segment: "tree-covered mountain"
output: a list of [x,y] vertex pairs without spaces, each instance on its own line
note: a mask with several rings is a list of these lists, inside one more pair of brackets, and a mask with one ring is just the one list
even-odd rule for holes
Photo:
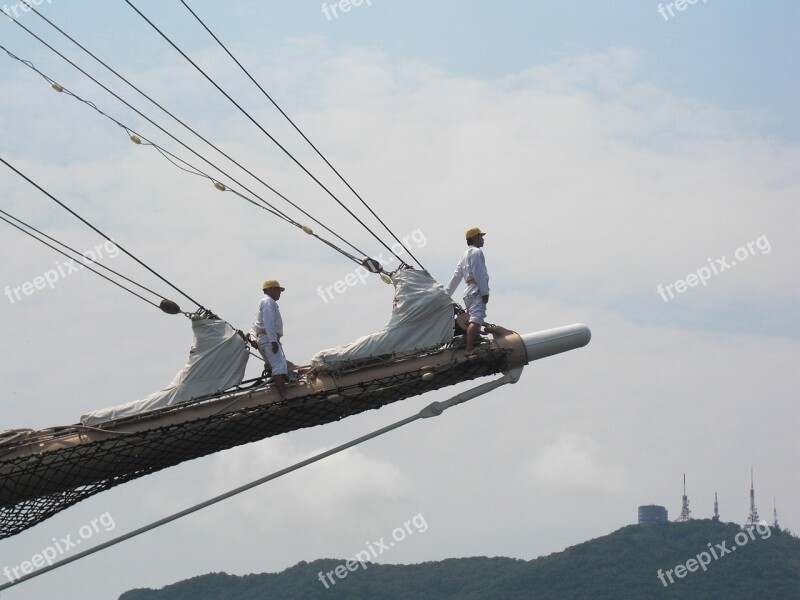
[[744,531],[736,524],[697,519],[686,523],[643,526],[631,525],[607,535],[534,560],[478,557],[454,559],[411,565],[362,564],[340,560],[326,559],[300,563],[280,573],[239,576],[217,573],[195,577],[158,590],[138,589],[125,592],[118,600],[262,600],[271,598],[307,600],[438,599],[634,600],[665,599],[715,600],[800,600],[800,539],[787,532],[765,527]]

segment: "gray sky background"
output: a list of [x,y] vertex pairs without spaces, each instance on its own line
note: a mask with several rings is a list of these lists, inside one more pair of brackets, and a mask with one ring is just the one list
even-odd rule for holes
[[[757,508],[771,522],[774,496],[782,525],[800,532],[797,429],[798,299],[799,92],[797,79],[799,6],[792,2],[699,1],[665,19],[654,2],[439,2],[372,0],[328,20],[319,2],[190,3],[399,235],[413,235],[412,250],[437,279],[446,282],[463,247],[463,230],[474,224],[488,231],[485,248],[493,290],[488,319],[523,333],[582,321],[593,329],[589,347],[529,365],[520,382],[347,452],[178,522],[7,591],[2,598],[28,600],[79,589],[86,600],[108,599],[132,587],[158,587],[209,571],[270,572],[322,557],[349,558],[419,514],[427,525],[377,558],[379,562],[408,563],[476,555],[534,558],[635,523],[639,504],[662,503],[677,517],[684,471],[694,517],[710,518],[716,490],[723,520],[742,523],[747,516],[750,467],[755,467]],[[0,155],[229,321],[249,329],[265,278],[277,277],[287,289],[281,303],[289,358],[301,364],[316,352],[380,328],[389,317],[392,290],[374,278],[324,302],[318,292],[353,271],[351,264],[291,227],[169,164],[151,148],[132,145],[123,131],[2,54],[1,63]],[[141,398],[167,384],[184,363],[192,336],[186,319],[167,317],[83,270],[15,302],[0,296],[4,341],[0,429],[74,424],[83,412]],[[51,1],[39,9],[77,39],[325,223],[377,255],[381,249],[122,2]],[[464,384],[322,427],[304,430],[199,459],[113,489],[0,544],[0,568],[13,567],[107,512],[115,524],[82,543],[102,542],[420,410],[474,384]],[[141,1],[136,4],[315,171],[321,166],[179,3]],[[176,145],[4,18],[0,44],[125,124],[178,153]],[[1,208],[87,251],[102,241],[3,166]],[[65,260],[2,223],[1,289],[18,287]],[[23,22],[171,131],[179,129],[83,55],[34,15],[19,13]],[[723,259],[732,266],[671,297],[658,291]],[[155,283],[121,255],[105,263]]]

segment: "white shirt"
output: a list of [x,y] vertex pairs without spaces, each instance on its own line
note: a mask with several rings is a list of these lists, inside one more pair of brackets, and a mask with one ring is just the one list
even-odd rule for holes
[[469,284],[465,291],[465,295],[477,292],[482,296],[489,295],[489,278],[482,249],[475,246],[469,246],[459,261],[454,272],[452,277],[445,290],[451,296],[462,280],[466,283],[471,280],[475,280],[475,284]]
[[275,300],[266,295],[260,302],[258,307],[257,318],[254,325],[256,331],[265,331],[269,342],[278,342],[279,338],[283,336],[283,323],[278,304]]

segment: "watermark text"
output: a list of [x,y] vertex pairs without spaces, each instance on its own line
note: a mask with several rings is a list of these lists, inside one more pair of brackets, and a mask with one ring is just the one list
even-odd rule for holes
[[378,557],[398,543],[417,532],[422,533],[428,530],[428,525],[423,515],[419,513],[405,523],[393,529],[391,535],[392,541],[387,542],[384,536],[373,542],[365,542],[367,549],[357,552],[352,559],[346,560],[344,564],[337,565],[334,569],[326,572],[320,571],[317,577],[327,590],[339,580],[343,579],[360,568],[367,570],[368,561]]
[[73,539],[72,533],[60,538],[52,537],[53,543],[32,556],[30,560],[26,560],[13,567],[5,566],[3,572],[8,581],[12,583],[24,576],[30,574],[36,570],[53,564],[56,559],[66,554],[100,531],[108,532],[114,529],[116,524],[110,513],[106,512],[78,529],[78,538]]
[[727,539],[718,544],[707,543],[708,551],[704,551],[671,569],[657,571],[657,576],[665,588],[675,582],[674,576],[679,579],[685,578],[688,573],[697,571],[701,568],[704,573],[713,560],[717,560],[744,546],[750,541],[756,539],[756,531],[762,540],[768,539],[771,535],[771,531],[766,521],[761,521],[751,528],[740,531],[734,537],[735,545],[727,546]]
[[360,7],[363,3],[371,7],[372,5],[371,0],[337,0],[339,1],[328,3],[324,2],[322,5],[322,11],[326,18],[330,21],[337,18],[342,14],[349,12],[353,7]]
[[728,260],[727,255],[717,259],[707,258],[708,266],[702,266],[694,272],[689,274],[683,279],[678,280],[665,286],[660,283],[657,287],[657,291],[665,303],[675,297],[673,291],[679,294],[684,293],[689,288],[701,284],[705,287],[712,275],[716,276],[755,255],[757,248],[762,255],[771,252],[771,245],[765,234],[743,246],[736,249],[734,256],[735,260]]
[[[657,10],[662,17],[666,21],[675,16],[675,11],[682,12],[686,10],[688,6],[696,4],[700,0],[674,0],[674,2],[669,2],[665,4],[660,2],[657,7]],[[707,3],[707,0],[702,0],[703,4]]]
[[[7,4],[2,5],[2,10],[8,18],[13,20],[20,18],[20,12],[25,13],[30,12],[32,6],[38,6],[44,3],[45,0],[26,0],[25,2],[18,2],[10,6]],[[52,0],[46,0],[47,3],[52,5]]]
[[[351,272],[346,274],[344,278],[336,281],[332,284],[326,287],[318,286],[317,293],[325,304],[335,299],[334,292],[339,295],[344,294],[350,287],[354,287],[358,283],[365,284],[371,273],[363,266],[359,266]],[[382,251],[376,259],[384,268],[395,260],[395,256],[400,257],[406,252],[406,248],[410,248],[412,241],[416,248],[421,248],[425,246],[428,240],[422,230],[419,228],[402,238],[402,244],[396,242],[391,247],[391,251],[395,254],[386,259]]]
[[56,269],[51,269],[36,277],[31,281],[25,282],[15,287],[5,286],[4,294],[11,304],[21,300],[23,296],[30,296],[36,291],[48,287],[52,290],[58,281],[80,270],[83,266],[91,264],[104,257],[103,250],[105,255],[114,259],[120,252],[119,248],[111,241],[107,241],[82,254],[82,264],[71,259],[65,262],[56,261]]

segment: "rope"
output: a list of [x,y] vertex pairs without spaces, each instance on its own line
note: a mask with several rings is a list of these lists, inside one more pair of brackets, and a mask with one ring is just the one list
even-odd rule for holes
[[[83,254],[71,247],[41,231],[27,223],[0,209],[0,213],[44,237],[65,248],[80,258],[85,258]],[[98,267],[102,268],[127,281],[163,300],[167,299],[158,293],[139,283],[104,265],[94,262]],[[28,235],[50,247],[68,258],[71,258],[66,253],[54,247],[7,220],[3,219],[11,225],[19,229]]]
[[[300,207],[284,195],[199,133],[140,89],[82,45],[24,0],[20,0],[25,4],[28,5],[33,12],[96,61],[153,104],[219,153],[252,177],[290,205],[354,250],[365,256],[367,254],[357,248]],[[242,184],[223,171],[219,167],[215,167],[250,193],[257,197],[263,203],[281,214],[284,219],[302,229],[302,225],[295,222],[278,209],[259,196]],[[360,264],[362,262],[345,253],[348,258],[351,258]],[[336,246],[331,247],[338,250]]]
[[396,422],[268,475],[219,495],[108,541],[30,573],[10,582],[0,585],[1,591],[88,556],[208,507],[333,455],[423,418],[436,417],[452,406],[465,402],[477,396],[488,392],[502,385],[515,381],[512,375],[507,374],[500,378],[483,384],[455,396],[444,402],[435,402],[427,406],[417,413]]
[[[14,24],[19,26],[38,41],[92,81],[136,113],[207,164],[222,173],[277,212],[282,212],[268,203],[262,198],[221,168],[212,163],[178,138],[159,125],[121,97],[66,57],[15,19]],[[34,70],[51,83],[56,91],[64,91],[63,87],[37,70],[30,62],[18,58],[5,48],[0,46],[9,56],[21,62]],[[302,209],[297,207],[301,212],[320,225],[357,252],[365,256],[366,254],[345,240]],[[76,95],[69,92],[72,96],[79,99],[105,116],[93,103],[81,99]],[[284,196],[264,182],[269,189],[294,206],[296,206]],[[321,239],[308,228],[299,224],[295,224],[303,231]],[[348,253],[341,252],[359,264],[363,263]],[[133,131],[114,119],[110,119],[128,131]],[[328,243],[332,248],[339,249],[335,245]]]
[[[91,271],[146,302],[160,309],[159,305],[145,298],[139,294],[117,282],[103,274],[95,270],[88,265],[84,263],[84,266]],[[38,241],[72,260],[68,254],[60,250],[54,246],[35,236],[21,227],[2,216],[0,216],[0,220],[2,220]],[[102,265],[98,264],[98,266],[105,268],[119,276],[145,289],[147,289],[137,283]],[[13,219],[18,221],[28,227],[30,226],[1,210],[0,211],[3,215],[7,215]],[[55,242],[58,243],[69,248],[69,247],[57,241]],[[77,253],[77,251],[75,251],[70,248],[70,250]],[[30,227],[39,233],[35,228]],[[153,294],[159,296],[154,291]],[[49,238],[46,234],[41,234],[44,235]]]
[[386,230],[417,263],[424,271],[425,269],[421,263],[373,210],[362,197],[330,162],[305,134],[299,127],[254,78],[242,64],[189,6],[185,0],[180,0],[185,7],[237,65],[270,102],[291,125],[327,165],[362,203]]
[[126,249],[120,244],[113,240],[107,235],[78,214],[27,176],[13,166],[0,156],[0,161],[13,171],[56,203],[104,238],[112,243],[136,262],[153,274],[179,293],[199,307],[203,309],[203,305],[195,300],[153,269],[147,265]]
[[[38,74],[50,84],[55,90],[65,94],[85,104],[124,130],[132,141],[138,145],[149,145],[158,151],[165,159],[178,168],[184,171],[210,180],[218,190],[231,192],[258,208],[263,210],[299,228],[361,266],[363,261],[315,233],[307,227],[295,221],[261,198],[263,205],[258,203],[226,184],[220,182],[200,169],[177,156],[101,110],[92,102],[81,97],[59,84],[36,68],[32,62],[19,58],[0,44],[0,49],[6,52],[9,57],[23,64]],[[178,163],[185,164],[188,168],[182,166]]]
[[338,199],[339,198],[315,176],[279,142],[268,132],[243,108],[208,75],[166,35],[128,0],[123,0],[163,38],[240,111],[279,148],[334,200],[360,224],[403,265],[408,266],[405,262],[356,215]]

